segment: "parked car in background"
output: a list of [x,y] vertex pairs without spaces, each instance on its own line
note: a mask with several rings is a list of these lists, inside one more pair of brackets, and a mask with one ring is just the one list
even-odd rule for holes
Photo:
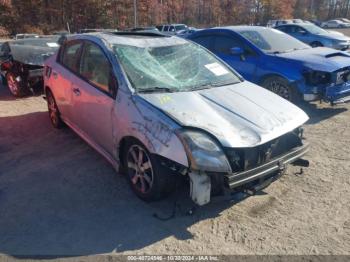
[[19,97],[28,93],[28,91],[36,87],[42,88],[43,78],[43,64],[46,58],[52,55],[59,47],[59,36],[52,36],[54,37],[40,38],[31,38],[4,42],[0,50],[0,65],[2,76],[5,80],[10,91],[14,96]]
[[64,122],[107,159],[118,170],[125,173],[133,191],[142,199],[148,201],[159,199],[174,188],[178,176],[187,177],[190,181],[192,200],[200,206],[209,202],[212,195],[226,191],[259,190],[279,177],[288,163],[300,164],[305,162],[299,160],[307,150],[307,145],[303,143],[301,125],[307,121],[308,117],[301,109],[272,93],[244,80],[231,68],[200,46],[181,38],[158,33],[140,32],[121,32],[113,35],[102,33],[72,36],[62,45],[58,53],[45,62],[45,91],[48,104],[49,114],[53,126],[59,128]]
[[303,23],[299,24],[295,24],[283,25],[275,28],[284,32],[313,47],[318,47],[323,46],[341,50],[349,49],[350,45],[350,37],[342,35],[331,33],[313,24],[308,24]]
[[16,34],[15,36],[15,40],[30,38],[39,38],[39,35],[37,34]]
[[278,30],[264,27],[244,26],[231,26],[201,30],[188,37],[207,48],[235,69],[246,79],[262,86],[278,94],[288,100],[297,102],[300,98],[306,101],[321,99],[331,102],[332,104],[346,102],[350,101],[350,84],[349,79],[350,55],[344,52],[322,47],[317,48],[313,48],[290,36]]
[[350,20],[346,18],[340,18],[336,19],[339,20],[345,23],[350,24]]
[[348,28],[350,27],[350,23],[344,22],[340,20],[330,20],[326,22],[324,22],[320,25],[324,28]]
[[155,27],[161,32],[167,34],[174,35],[181,31],[186,30],[188,28],[187,25],[183,24],[168,24],[164,25],[160,25]]
[[281,19],[279,20],[269,20],[267,24],[267,27],[274,27],[287,24],[292,24],[307,23],[311,23],[307,21],[303,21],[302,19]]

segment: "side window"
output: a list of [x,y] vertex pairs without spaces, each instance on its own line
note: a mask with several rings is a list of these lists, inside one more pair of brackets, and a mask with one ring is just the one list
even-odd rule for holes
[[290,27],[285,26],[282,26],[278,27],[278,31],[279,30],[283,32],[287,33],[291,30],[289,30]]
[[214,39],[212,36],[198,36],[198,37],[191,39],[195,42],[199,44],[212,51],[214,50],[212,50]]
[[80,75],[88,81],[93,85],[105,92],[111,93],[110,88],[111,75],[110,64],[107,58],[101,49],[96,45],[92,43],[87,42],[85,45],[82,56],[80,66]]
[[170,32],[175,32],[175,27],[174,26],[170,26],[169,29]]
[[68,68],[74,72],[78,72],[78,63],[79,55],[82,45],[82,43],[80,42],[72,42],[74,43],[70,43],[66,44],[62,52],[61,57],[61,64]]
[[295,32],[299,34],[302,32],[304,32],[306,31],[302,28],[298,26],[295,26]]
[[163,29],[163,31],[168,31],[169,30],[169,26],[164,26]]
[[243,48],[243,45],[236,39],[231,37],[225,36],[217,36],[215,37],[214,48],[214,52],[217,52],[226,54],[230,54],[230,49],[234,47],[239,47]]

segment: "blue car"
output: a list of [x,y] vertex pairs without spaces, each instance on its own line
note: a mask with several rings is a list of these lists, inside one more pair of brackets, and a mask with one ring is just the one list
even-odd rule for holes
[[224,27],[200,30],[187,38],[205,47],[211,51],[241,74],[247,80],[253,82],[270,90],[291,101],[297,102],[301,99],[309,101],[321,99],[332,104],[341,103],[350,101],[350,55],[344,52],[322,47],[313,48],[290,36],[278,30],[264,27],[250,26],[232,26],[228,27]]
[[343,50],[349,49],[350,45],[350,38],[340,33],[336,32],[330,32],[323,29],[317,26],[312,24],[303,23],[301,24],[289,24],[276,27],[275,28],[288,34],[309,45],[313,47],[318,47],[322,46],[336,49]]

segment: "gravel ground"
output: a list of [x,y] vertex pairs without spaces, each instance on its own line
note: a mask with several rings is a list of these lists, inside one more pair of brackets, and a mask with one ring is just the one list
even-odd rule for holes
[[0,86],[0,254],[8,256],[52,256],[57,258],[103,254],[176,254],[280,254],[336,254],[350,255],[350,105],[341,105],[334,107],[324,104],[313,103],[302,107],[309,114],[310,120],[305,127],[305,135],[312,148],[306,157],[310,162],[310,167],[304,170],[304,174],[298,174],[299,168],[290,167],[287,174],[257,195],[246,198],[239,196],[230,201],[218,200],[196,210],[193,215],[185,214],[192,206],[185,186],[179,197],[176,217],[166,221],[157,220],[154,214],[165,217],[172,213],[176,195],[155,203],[145,203],[134,196],[122,175],[116,174],[111,165],[69,129],[55,130],[51,127],[48,117],[46,103],[40,95],[15,100],[4,87]]

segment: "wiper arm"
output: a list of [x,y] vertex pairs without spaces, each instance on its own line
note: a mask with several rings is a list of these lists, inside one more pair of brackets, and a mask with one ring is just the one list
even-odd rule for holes
[[172,89],[167,87],[159,87],[155,86],[157,87],[144,88],[140,88],[136,90],[139,92],[142,93],[146,93],[163,92],[172,92],[176,91]]
[[213,83],[212,86],[217,87],[231,85],[236,84],[241,82],[237,81],[234,81],[236,82],[221,82]]

